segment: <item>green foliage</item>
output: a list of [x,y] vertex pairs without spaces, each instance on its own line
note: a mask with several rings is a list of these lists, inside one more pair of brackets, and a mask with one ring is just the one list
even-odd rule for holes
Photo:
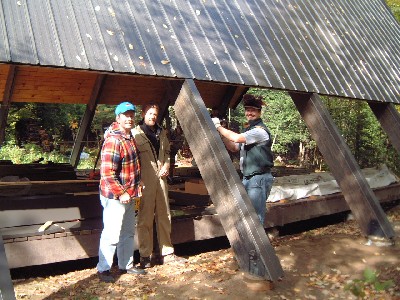
[[304,123],[291,98],[284,92],[268,90],[254,89],[249,92],[251,93],[263,96],[266,106],[263,110],[262,118],[267,124],[273,135],[273,149],[275,153],[279,155],[286,154],[290,149],[290,145],[297,144],[300,142],[304,142],[309,143],[310,139],[310,136]]
[[[391,144],[387,136],[380,125],[366,101],[342,99],[331,97],[322,97],[322,99],[349,148],[361,168],[371,167],[386,163],[391,170],[396,174],[400,174],[400,156]],[[320,169],[326,169],[324,162],[315,142],[311,137],[308,130],[296,108],[290,96],[286,92],[256,89],[250,89],[249,93],[263,96],[267,106],[263,109],[263,113],[262,117],[271,131],[275,156],[279,155],[287,158],[291,161],[298,159],[297,163],[301,165],[314,166]],[[242,124],[245,122],[243,106],[239,105],[234,115],[236,119]]]
[[364,270],[362,279],[355,279],[346,285],[345,285],[344,289],[351,292],[355,296],[360,299],[367,299],[367,290],[384,291],[394,286],[393,280],[389,280],[383,281],[379,280],[378,275],[374,270],[368,268]]
[[11,143],[7,143],[0,148],[0,160],[11,160],[15,164],[25,164],[34,162],[42,159],[41,163],[46,163],[50,162],[57,163],[67,163],[69,158],[54,151],[50,152],[44,152],[38,145],[32,144],[27,144],[23,147],[19,147],[16,145]]
[[[0,148],[0,160],[9,160],[16,164],[27,164],[39,161],[39,159],[41,164],[46,164],[50,162],[55,163],[69,163],[69,157],[64,154],[60,153],[56,151],[48,152],[44,152],[42,148],[37,145],[33,144],[27,144],[22,147],[17,146],[13,143],[7,143]],[[99,149],[94,149],[84,148],[84,152],[88,154],[88,158],[81,158],[78,165],[77,169],[93,169],[97,156]]]
[[386,2],[392,12],[397,20],[398,21],[400,22],[400,0],[386,0]]

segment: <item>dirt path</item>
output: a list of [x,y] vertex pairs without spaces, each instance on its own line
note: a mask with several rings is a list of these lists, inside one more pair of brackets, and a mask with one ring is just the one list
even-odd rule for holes
[[283,280],[275,283],[273,290],[262,290],[264,285],[250,279],[237,269],[230,248],[189,256],[187,264],[181,265],[171,264],[152,268],[146,276],[122,275],[115,284],[99,282],[94,268],[71,272],[60,275],[19,280],[13,280],[14,287],[17,299],[232,299],[358,299],[349,291],[345,290],[346,284],[354,283],[356,279],[362,279],[363,272],[368,269],[379,275],[377,281],[391,280],[394,285],[388,290],[379,292],[361,282],[362,291],[366,293],[366,299],[400,299],[400,205],[387,212],[396,232],[396,245],[387,247],[369,245],[367,240],[361,236],[354,221],[350,221],[313,230],[300,234],[277,238],[272,241],[285,272]]

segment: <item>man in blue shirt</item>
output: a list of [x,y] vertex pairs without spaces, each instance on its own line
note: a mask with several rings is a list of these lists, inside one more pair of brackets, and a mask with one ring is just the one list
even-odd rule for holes
[[272,144],[271,135],[268,129],[261,119],[261,111],[264,104],[262,100],[261,96],[256,97],[250,94],[245,94],[242,99],[245,110],[245,116],[249,125],[242,133],[237,133],[221,126],[219,118],[212,118],[217,130],[222,137],[222,139],[228,150],[235,152],[240,151],[240,168],[243,175],[242,181],[248,195],[263,226],[266,212],[266,201],[271,190],[274,178],[271,173],[271,169],[273,166],[273,156],[271,148]]

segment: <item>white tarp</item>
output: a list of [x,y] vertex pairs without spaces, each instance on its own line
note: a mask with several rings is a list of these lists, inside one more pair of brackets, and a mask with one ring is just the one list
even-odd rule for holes
[[[276,202],[283,199],[288,200],[294,200],[312,196],[318,196],[336,193],[341,191],[334,177],[329,172],[322,172],[318,173],[314,173],[305,175],[293,175],[281,177],[276,177],[269,197],[267,202]],[[371,188],[375,188],[387,186],[395,182],[399,182],[399,178],[388,169],[386,165],[382,165],[374,168],[366,168],[361,170]]]

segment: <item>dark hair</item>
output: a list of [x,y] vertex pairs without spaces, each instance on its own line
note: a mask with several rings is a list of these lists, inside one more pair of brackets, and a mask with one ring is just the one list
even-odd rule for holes
[[145,103],[147,104],[143,104],[142,107],[142,112],[145,113],[151,108],[155,108],[159,111],[160,109],[158,104],[154,103]]
[[245,94],[242,99],[244,108],[245,107],[251,107],[262,110],[261,109],[263,105],[266,105],[263,102],[263,97],[261,96],[255,96],[251,94]]

